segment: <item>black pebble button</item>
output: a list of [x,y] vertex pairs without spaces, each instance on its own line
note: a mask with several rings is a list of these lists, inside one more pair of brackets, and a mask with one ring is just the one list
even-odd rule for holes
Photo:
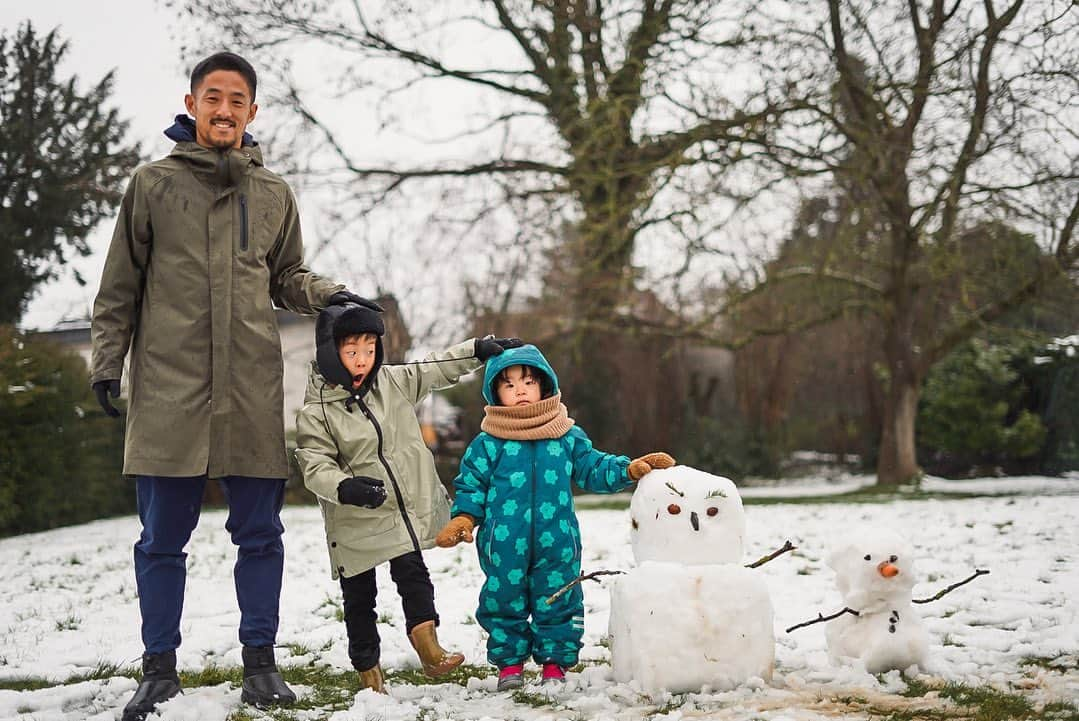
[[331,547],[335,548],[337,547],[337,543],[335,542],[331,542]]

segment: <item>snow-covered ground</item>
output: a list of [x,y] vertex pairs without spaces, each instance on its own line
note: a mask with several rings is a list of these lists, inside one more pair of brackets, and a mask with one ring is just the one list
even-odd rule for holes
[[[725,692],[649,697],[630,684],[613,683],[606,644],[609,597],[603,584],[586,583],[585,669],[571,674],[565,688],[526,687],[549,702],[536,708],[494,691],[494,678],[474,679],[468,686],[395,684],[388,698],[360,691],[350,709],[332,714],[300,710],[294,718],[346,721],[424,719],[818,719],[842,715],[865,718],[834,700],[853,697],[882,708],[902,708],[905,684],[896,671],[877,678],[855,667],[834,665],[826,655],[823,623],[785,634],[785,627],[842,608],[832,572],[821,561],[833,538],[863,523],[896,527],[917,547],[920,578],[914,597],[926,597],[984,567],[992,572],[921,608],[932,639],[926,682],[954,681],[1021,692],[1036,703],[1058,700],[1079,702],[1079,674],[1075,672],[1079,641],[1079,477],[1066,478],[990,479],[959,483],[929,479],[926,490],[987,493],[983,498],[900,500],[880,504],[798,503],[747,507],[748,563],[790,540],[800,548],[760,567],[775,605],[776,673],[771,684]],[[135,665],[141,652],[130,548],[138,533],[137,518],[129,517],[0,540],[0,680],[39,677],[60,681],[104,664]],[[320,516],[316,507],[289,507],[285,512],[287,556],[279,644],[315,650],[294,658],[282,647],[277,656],[283,665],[317,662],[348,670],[344,627],[334,616],[340,590],[329,578]],[[234,552],[223,529],[224,511],[206,511],[188,550],[189,581],[179,665],[185,669],[239,665],[238,619],[231,579]],[[435,583],[444,645],[465,652],[468,663],[484,664],[485,639],[473,616],[481,575],[472,545],[426,553]],[[136,682],[121,676],[27,691],[0,691],[0,719],[117,719]],[[585,570],[626,569],[632,564],[627,510],[581,509]],[[240,707],[239,690],[223,685],[190,689],[161,708],[161,720],[222,720]],[[387,572],[381,573],[379,603],[385,667],[415,667],[417,662],[405,635],[399,601]],[[1068,656],[1062,671],[1021,663],[1027,657],[1047,659]]]

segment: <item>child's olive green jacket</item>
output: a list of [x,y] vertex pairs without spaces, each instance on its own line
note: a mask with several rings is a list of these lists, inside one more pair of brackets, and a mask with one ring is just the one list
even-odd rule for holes
[[[483,365],[474,355],[474,339],[424,359],[449,361],[380,367],[370,389],[347,407],[350,390],[326,383],[313,362],[303,408],[298,412],[296,457],[307,488],[318,496],[324,520],[333,577],[351,577],[405,553],[433,547],[436,534],[449,519],[449,499],[436,471],[433,457],[423,440],[414,407],[434,390],[447,386]],[[376,510],[338,503],[338,482],[350,476],[370,476],[384,481],[388,499]]]

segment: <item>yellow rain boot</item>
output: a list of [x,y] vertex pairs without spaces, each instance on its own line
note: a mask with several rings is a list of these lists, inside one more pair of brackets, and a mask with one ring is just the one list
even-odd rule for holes
[[374,666],[364,671],[358,671],[360,679],[360,684],[361,690],[368,687],[378,693],[384,694],[388,694],[385,684],[385,677],[379,663]]
[[422,623],[414,627],[408,636],[420,659],[425,674],[431,677],[436,677],[444,675],[462,664],[464,660],[463,654],[448,652],[440,646],[437,638],[435,621],[431,620]]

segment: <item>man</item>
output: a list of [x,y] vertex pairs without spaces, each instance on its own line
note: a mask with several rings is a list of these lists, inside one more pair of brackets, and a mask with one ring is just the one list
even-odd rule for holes
[[377,306],[310,272],[303,263],[303,248],[295,200],[286,182],[264,168],[260,149],[245,131],[256,115],[256,72],[246,60],[232,53],[218,53],[200,62],[192,72],[186,111],[165,134],[178,143],[167,157],[136,169],[123,201],[95,302],[92,325],[93,355],[91,383],[105,412],[118,417],[107,396],[117,397],[125,355],[131,350],[124,474],[136,476],[138,510],[143,529],[133,551],[142,620],[143,678],[123,714],[124,721],[141,720],[159,703],[180,692],[176,661],[186,573],[184,548],[198,520],[206,479],[218,478],[230,506],[226,527],[238,549],[234,577],[241,618],[239,630],[244,668],[242,700],[259,706],[288,705],[296,699],[277,671],[274,654],[283,563],[280,512],[288,469],[283,430],[282,357],[272,302],[299,313],[312,314],[329,305],[351,301],[380,310]]

